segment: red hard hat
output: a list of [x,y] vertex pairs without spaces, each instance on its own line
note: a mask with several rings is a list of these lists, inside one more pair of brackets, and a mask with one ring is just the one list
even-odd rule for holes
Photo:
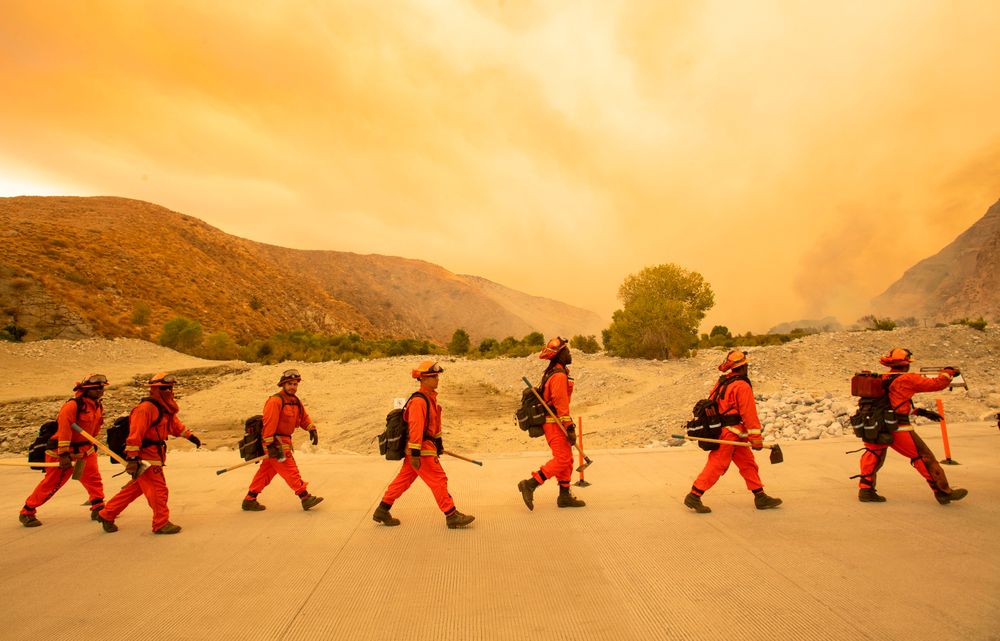
[[419,379],[431,376],[436,376],[445,370],[435,361],[429,360],[424,360],[415,369],[411,370],[411,376],[415,379]]
[[728,353],[725,360],[717,367],[720,371],[725,372],[731,369],[743,366],[747,364],[748,358],[746,353],[738,349],[734,349]]
[[894,348],[885,355],[880,358],[880,363],[889,368],[906,366],[912,362],[912,353],[910,350],[903,348]]
[[296,369],[288,369],[283,372],[277,384],[279,387],[284,385],[286,382],[294,380],[295,381],[300,381],[302,378],[300,372]]
[[90,374],[75,385],[74,390],[102,388],[109,385],[107,377],[102,374]]
[[565,339],[557,336],[549,341],[539,354],[539,359],[549,360],[553,359],[569,342]]
[[148,386],[153,387],[172,387],[178,382],[174,375],[163,372],[159,372],[154,374],[147,383]]

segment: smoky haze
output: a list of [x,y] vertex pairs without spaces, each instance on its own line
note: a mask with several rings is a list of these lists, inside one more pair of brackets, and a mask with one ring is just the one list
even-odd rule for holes
[[977,220],[1000,195],[999,4],[974,2],[682,3],[399,2],[395,3],[105,3],[59,5],[7,0],[0,9],[0,164],[8,196],[22,185],[75,195],[103,194],[140,198],[201,218],[230,233],[277,245],[408,256],[611,315],[623,277],[649,265],[672,262],[704,274],[718,301],[705,323],[758,332],[782,321],[835,315],[847,322],[868,311],[868,302],[920,258],[933,254]]

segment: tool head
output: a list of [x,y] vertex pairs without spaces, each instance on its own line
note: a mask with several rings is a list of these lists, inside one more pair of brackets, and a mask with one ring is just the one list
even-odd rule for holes
[[584,463],[577,467],[576,470],[577,472],[581,472],[590,466],[594,462],[588,457],[584,455]]
[[85,459],[80,458],[74,462],[73,472],[71,476],[72,480],[79,480],[82,476],[84,470],[85,464]]
[[771,464],[777,464],[783,462],[783,452],[778,444],[770,445],[770,455],[769,459]]

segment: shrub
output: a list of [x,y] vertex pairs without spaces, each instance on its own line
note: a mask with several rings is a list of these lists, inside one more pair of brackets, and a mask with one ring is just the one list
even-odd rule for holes
[[454,332],[451,340],[448,345],[448,353],[454,355],[463,355],[469,352],[471,344],[469,334],[463,328],[457,328]]
[[172,349],[187,353],[194,353],[202,344],[202,328],[200,322],[182,317],[175,317],[164,324],[162,333],[159,338],[159,344]]
[[150,319],[152,311],[150,306],[144,302],[138,302],[135,306],[131,315],[131,321],[133,325],[140,326],[147,325]]
[[237,358],[239,354],[239,347],[229,334],[223,331],[211,333],[204,339],[203,357],[214,360],[229,360]]
[[975,320],[971,320],[967,318],[961,319],[954,324],[959,324],[964,325],[976,330],[980,331],[984,331],[987,325],[987,321],[983,317],[979,317],[979,318]]
[[18,325],[15,323],[9,323],[0,330],[0,340],[12,342],[22,342],[23,338],[27,333],[27,329]]
[[585,336],[577,335],[570,338],[570,346],[575,349],[577,349],[584,353],[589,354],[597,353],[601,349],[595,335]]

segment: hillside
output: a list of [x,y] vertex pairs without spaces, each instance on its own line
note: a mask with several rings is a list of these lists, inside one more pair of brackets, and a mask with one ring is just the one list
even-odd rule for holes
[[278,247],[231,236],[197,219],[145,202],[120,198],[18,197],[0,199],[0,297],[5,324],[14,322],[28,330],[27,340],[39,338],[127,337],[156,338],[164,321],[179,315],[200,321],[206,332],[226,331],[239,341],[299,328],[329,334],[355,332],[365,337],[424,338],[445,342],[459,326],[474,338],[522,336],[530,332],[598,334],[603,324],[597,314],[552,300],[528,296],[480,278],[456,275],[438,266],[420,260],[332,251],[307,251]]
[[872,301],[877,314],[895,318],[911,316],[932,321],[947,322],[957,319],[982,317],[991,322],[1000,321],[1000,200],[986,212],[983,217],[935,255],[921,261],[906,271],[903,276]]

